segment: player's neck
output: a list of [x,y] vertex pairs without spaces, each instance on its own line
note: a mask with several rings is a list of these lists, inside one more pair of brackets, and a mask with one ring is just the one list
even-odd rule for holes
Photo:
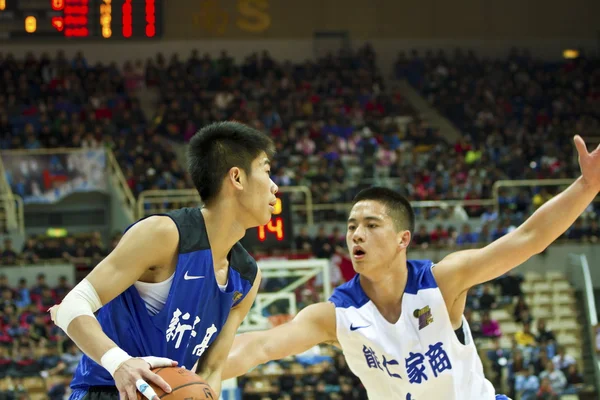
[[209,208],[205,207],[201,211],[203,215],[213,258],[215,266],[217,267],[226,261],[228,255],[232,247],[240,240],[244,237],[246,231],[243,226],[236,221],[235,216],[227,207],[214,205]]
[[[360,275],[360,283],[365,293],[385,317],[389,320],[396,320],[399,318],[401,309],[401,302],[408,276],[408,271],[406,267],[406,262],[404,259],[402,265],[400,261],[392,263],[389,268],[376,274]],[[397,312],[398,316],[388,317]]]

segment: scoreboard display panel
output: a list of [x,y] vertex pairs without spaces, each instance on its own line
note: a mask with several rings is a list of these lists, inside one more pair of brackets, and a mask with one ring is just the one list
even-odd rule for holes
[[290,250],[294,246],[293,231],[293,225],[291,211],[291,199],[288,193],[278,193],[275,208],[270,221],[265,225],[247,230],[245,237],[240,242],[250,251],[260,251],[276,249],[285,250]]
[[17,41],[53,39],[62,39],[127,40],[135,40],[158,39],[162,36],[163,29],[163,0],[0,0],[0,41]]

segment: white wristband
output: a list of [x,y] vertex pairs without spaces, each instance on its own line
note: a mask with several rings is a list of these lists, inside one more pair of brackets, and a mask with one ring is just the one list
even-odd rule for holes
[[113,377],[116,370],[126,361],[134,357],[132,357],[119,347],[113,347],[104,354],[101,359],[101,364]]

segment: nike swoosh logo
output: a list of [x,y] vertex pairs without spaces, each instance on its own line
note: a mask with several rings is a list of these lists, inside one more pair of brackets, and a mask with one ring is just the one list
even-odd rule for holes
[[204,276],[194,276],[188,275],[188,271],[187,270],[184,276],[184,280],[190,280],[204,278]]
[[356,331],[354,330],[365,328],[370,327],[370,325],[362,326],[353,326],[353,324],[351,324],[350,329],[352,331]]

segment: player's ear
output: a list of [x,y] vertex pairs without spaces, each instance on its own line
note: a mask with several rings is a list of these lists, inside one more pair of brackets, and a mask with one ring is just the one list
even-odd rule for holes
[[406,249],[408,246],[411,240],[411,235],[410,231],[406,230],[405,230],[398,233],[398,245],[399,249]]
[[244,187],[244,174],[243,170],[238,167],[232,167],[229,171],[228,175],[228,179],[235,189],[242,190]]

